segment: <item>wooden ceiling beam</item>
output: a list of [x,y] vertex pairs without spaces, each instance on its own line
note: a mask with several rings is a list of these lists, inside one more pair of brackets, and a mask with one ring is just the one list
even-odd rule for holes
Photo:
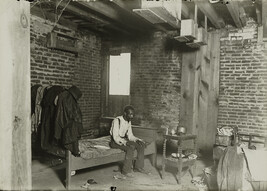
[[67,19],[71,19],[76,17],[77,16],[69,15],[64,14],[64,18]]
[[226,5],[229,12],[236,26],[236,27],[241,28],[242,26],[242,24],[240,20],[239,13],[239,7],[238,2],[233,0],[229,0],[227,4]]
[[97,28],[94,26],[90,25],[90,23],[86,23],[88,24],[82,24],[78,25],[78,29],[81,30],[86,30],[91,32],[92,33],[96,33],[101,36],[102,35],[106,36],[110,36],[111,35],[110,31],[108,31],[102,28],[97,27]]
[[130,1],[124,0],[112,0],[111,2],[126,10],[131,11],[134,9],[139,8],[141,8],[141,1],[137,1],[129,0]]
[[190,11],[188,7],[184,2],[183,0],[182,2],[182,11],[181,9],[182,13],[182,16],[187,19],[194,19],[194,16]]
[[202,1],[194,0],[194,2],[198,7],[203,14],[207,16],[210,21],[215,27],[219,29],[219,28],[223,28],[225,25],[225,24],[222,18],[220,17],[219,16],[211,5],[208,1]]
[[256,5],[255,8],[256,15],[257,19],[257,22],[260,26],[262,23],[262,15],[260,9],[258,5]]
[[66,1],[62,1],[58,6],[62,8],[65,8],[63,7],[67,6],[65,9],[66,11],[71,13],[82,18],[87,19],[92,19],[97,21],[100,22],[107,24],[109,23],[103,19],[100,18],[95,16],[96,15],[91,14],[76,7],[71,4],[68,4],[68,6]]
[[116,26],[111,22],[107,21],[92,14],[86,11],[81,10],[83,9],[78,8],[71,4],[68,4],[64,1],[62,1],[59,6],[61,7],[65,7],[67,4],[67,8],[66,6],[65,10],[83,19],[92,22],[90,21],[94,20],[100,23],[108,26],[113,29],[118,31],[118,32],[127,34],[128,35],[131,33],[127,31],[122,29],[122,28]]
[[121,11],[120,11],[112,6],[110,6],[112,3],[112,1],[102,1],[84,2],[80,1],[75,3],[82,5],[90,10],[102,15],[122,25],[122,27],[126,28],[130,30],[134,33],[134,32],[141,33],[147,33],[151,28],[147,25],[143,24],[134,17],[128,14],[126,14]]
[[80,24],[83,22],[84,22],[84,20],[78,19],[72,19],[73,22]]
[[242,25],[242,26],[246,26],[247,18],[245,10],[243,7],[240,7],[239,10],[239,15]]
[[[137,9],[141,8],[141,1],[137,1],[129,0],[131,1],[119,0],[112,0],[111,2],[119,7],[125,11],[127,11],[127,14],[129,14],[134,18],[138,20],[140,20],[140,16],[132,11],[134,10],[132,9]],[[143,23],[146,25],[150,26],[152,28],[156,28],[163,31],[167,31],[166,28],[163,27],[159,25],[154,25],[150,22],[145,19],[141,18]]]

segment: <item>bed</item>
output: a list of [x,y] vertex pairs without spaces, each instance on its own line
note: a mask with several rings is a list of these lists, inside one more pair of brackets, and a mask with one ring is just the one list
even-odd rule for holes
[[[110,138],[109,134],[95,139],[79,140],[79,148],[81,153],[81,157],[76,157],[72,155],[70,151],[66,151],[66,187],[68,190],[71,186],[71,178],[73,171],[92,167],[115,162],[123,161],[125,157],[125,152],[119,149],[113,149],[109,147]],[[157,153],[156,142],[157,133],[156,129],[150,128],[146,128],[139,126],[132,126],[133,131],[134,135],[145,140],[145,141],[149,143],[145,149],[145,156],[149,156],[153,166],[156,167],[156,157]],[[136,152],[135,155],[136,157]]]

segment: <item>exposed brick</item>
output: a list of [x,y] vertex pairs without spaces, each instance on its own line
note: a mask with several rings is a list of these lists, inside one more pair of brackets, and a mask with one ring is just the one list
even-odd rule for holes
[[[263,48],[257,44],[257,35],[248,34],[248,30],[255,34],[258,32],[255,23],[243,30],[230,32],[220,40],[221,44],[220,65],[220,82],[219,107],[218,126],[227,125],[234,125],[238,126],[241,132],[252,133],[267,134],[267,117],[266,113],[267,109],[267,101],[266,97],[267,87],[267,66],[266,49],[267,47]],[[241,41],[235,38],[236,35],[248,38]]]
[[[60,85],[67,88],[75,84],[83,92],[83,96],[79,101],[83,116],[83,125],[86,132],[91,128],[94,135],[96,131],[92,129],[97,128],[96,122],[100,115],[100,97],[101,69],[102,71],[100,51],[101,53],[101,38],[95,35],[84,32],[81,35],[80,31],[74,31],[61,26],[56,26],[56,30],[66,34],[74,34],[83,40],[83,49],[78,55],[78,57],[71,53],[58,50],[50,49],[46,47],[46,34],[51,31],[53,24],[38,17],[31,15],[31,85],[37,84],[46,85]],[[90,51],[94,51],[93,57],[87,53]]]
[[153,126],[153,128],[164,128],[168,127],[172,128],[177,126],[179,123],[180,91],[181,73],[181,52],[180,52],[174,48],[172,50],[166,51],[165,47],[166,43],[166,37],[158,31],[150,41],[144,42],[138,42],[138,48],[135,48],[132,53],[132,57],[131,92],[131,104],[135,106],[137,113],[137,117],[141,124],[148,126]]

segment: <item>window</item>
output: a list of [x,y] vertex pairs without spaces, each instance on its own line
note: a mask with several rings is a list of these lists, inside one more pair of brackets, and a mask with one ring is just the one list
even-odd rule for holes
[[130,93],[130,66],[131,54],[129,53],[123,53],[117,56],[110,56],[110,60],[109,79],[109,95],[129,95]]

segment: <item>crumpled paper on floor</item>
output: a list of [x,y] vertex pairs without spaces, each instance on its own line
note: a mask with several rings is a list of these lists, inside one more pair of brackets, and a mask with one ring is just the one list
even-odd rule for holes
[[207,186],[204,182],[204,181],[203,177],[194,177],[191,181],[191,183],[195,185],[198,189],[200,191],[208,191],[208,187]]

